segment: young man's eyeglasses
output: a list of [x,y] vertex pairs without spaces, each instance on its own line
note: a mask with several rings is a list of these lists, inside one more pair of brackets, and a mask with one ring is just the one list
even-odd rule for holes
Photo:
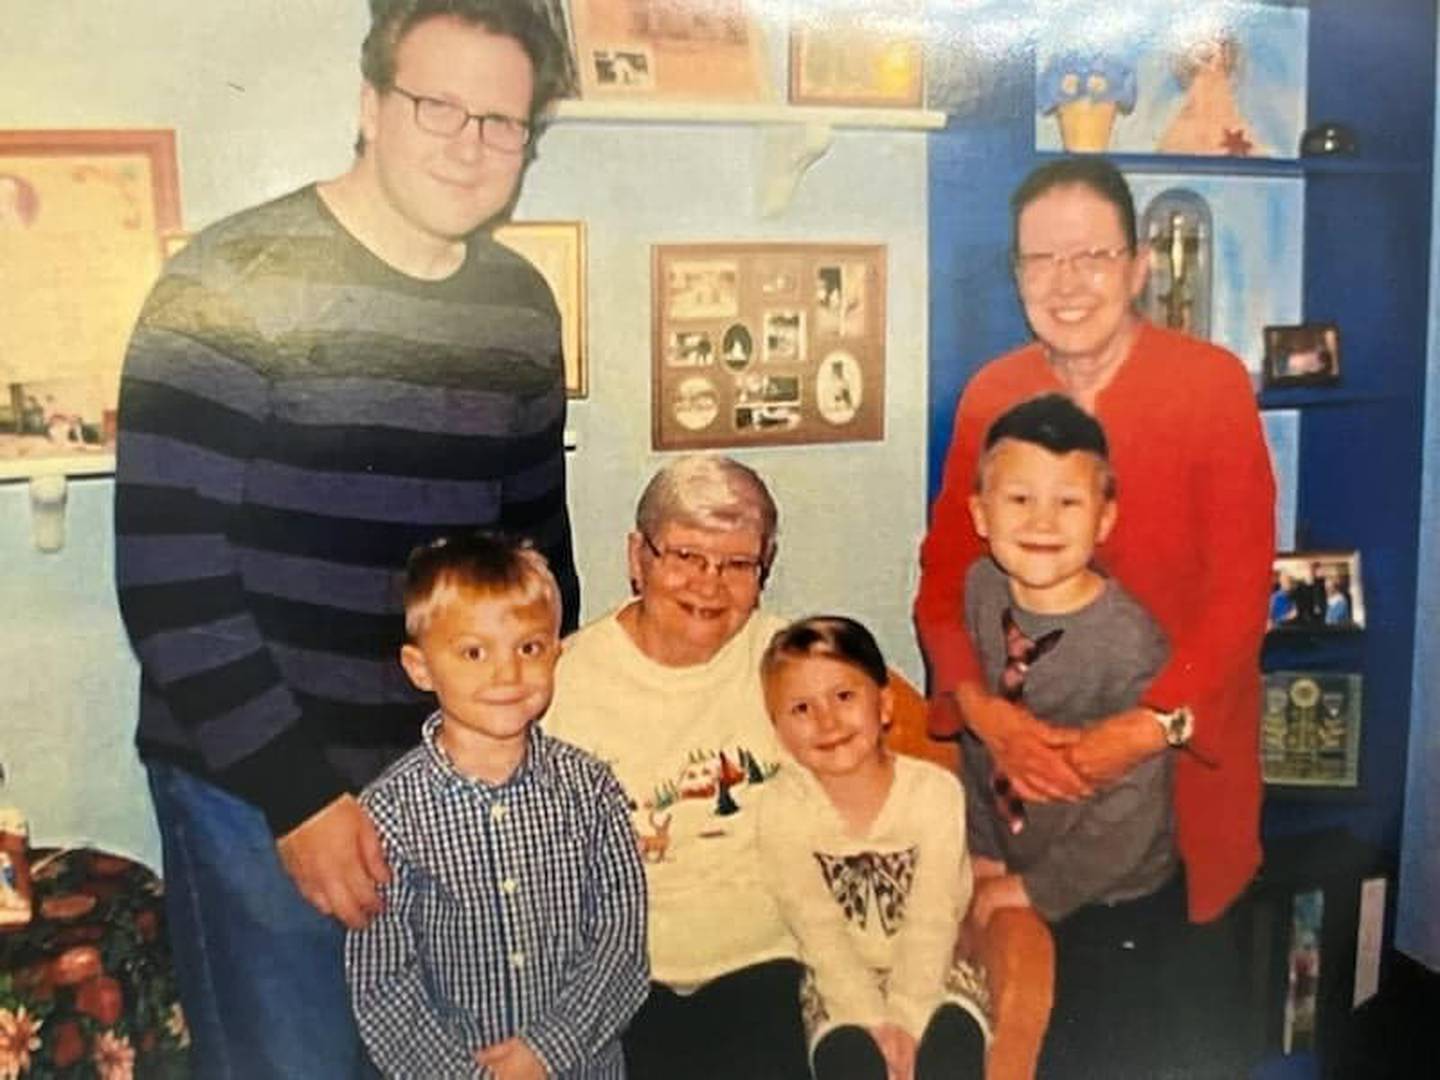
[[526,121],[496,113],[475,114],[455,103],[440,99],[414,94],[396,85],[390,87],[413,103],[415,124],[422,130],[435,136],[454,137],[462,133],[472,119],[476,122],[481,143],[498,151],[514,153],[522,151],[532,139],[532,126]]
[[1048,284],[1057,277],[1063,265],[1068,265],[1077,276],[1089,281],[1102,280],[1119,265],[1119,260],[1130,254],[1130,248],[1123,247],[1088,249],[1065,254],[1054,252],[1013,253],[1012,260],[1019,281],[1027,287]]
[[714,572],[723,583],[731,585],[751,585],[757,581],[764,565],[763,560],[757,556],[713,556],[697,550],[683,547],[658,547],[647,534],[641,533],[643,541],[655,557],[660,568],[668,573],[695,577]]

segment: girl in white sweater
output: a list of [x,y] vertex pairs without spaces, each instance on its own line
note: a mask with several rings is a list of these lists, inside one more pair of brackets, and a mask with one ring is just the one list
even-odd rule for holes
[[767,705],[782,746],[800,768],[782,768],[759,811],[758,840],[764,875],[797,942],[807,971],[802,987],[802,1008],[817,1080],[919,1080],[982,1077],[986,1033],[984,1013],[975,1003],[973,974],[953,961],[957,934],[972,891],[972,873],[966,849],[963,794],[955,777],[937,766],[887,752],[882,739],[893,709],[887,667],[872,634],[852,619],[826,616],[802,620],[775,634],[761,662]]

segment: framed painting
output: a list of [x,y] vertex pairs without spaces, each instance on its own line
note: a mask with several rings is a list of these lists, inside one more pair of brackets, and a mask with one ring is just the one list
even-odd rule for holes
[[1235,0],[1203,13],[1187,12],[1145,27],[1129,22],[1122,34],[1109,6],[1097,0],[1066,4],[1047,18],[1037,46],[1035,148],[1073,152],[1152,153],[1192,156],[1296,158],[1306,121],[1309,11],[1305,4]]
[[828,4],[806,8],[792,24],[790,39],[790,101],[794,104],[920,108],[924,98],[923,0],[873,0],[865,4]]
[[571,7],[580,90],[582,98],[743,102],[767,101],[773,97],[766,65],[763,33],[746,0],[572,0]]
[[174,134],[167,130],[0,130],[0,291],[7,299],[6,317],[0,320],[0,477],[22,477],[48,473],[79,475],[112,472],[120,373],[126,344],[141,306],[165,259],[170,238],[180,235],[180,214]]
[[659,450],[876,440],[883,437],[885,353],[886,248],[874,245],[778,243],[656,245],[652,250],[652,446]]
[[550,287],[560,314],[566,393],[570,398],[582,398],[588,395],[588,363],[586,309],[586,260],[584,224],[579,221],[549,221],[517,222],[511,221],[493,230],[495,239],[529,261],[545,279]]

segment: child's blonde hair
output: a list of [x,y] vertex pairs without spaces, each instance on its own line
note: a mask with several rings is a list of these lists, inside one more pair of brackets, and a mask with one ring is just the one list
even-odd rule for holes
[[798,620],[781,629],[773,636],[762,657],[760,667],[762,680],[768,679],[782,663],[809,657],[822,657],[836,660],[862,671],[880,688],[889,684],[888,668],[877,642],[869,630],[861,623],[845,616],[821,615]]
[[561,602],[558,586],[545,558],[527,542],[488,531],[440,538],[412,550],[407,562],[403,598],[407,639],[413,643],[419,640],[439,612],[462,597],[507,600],[518,608],[542,604],[553,618],[554,631],[558,634],[561,620]]

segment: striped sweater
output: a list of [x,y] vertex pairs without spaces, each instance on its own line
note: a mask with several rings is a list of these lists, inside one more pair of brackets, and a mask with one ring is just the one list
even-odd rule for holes
[[419,281],[393,270],[353,239],[310,186],[212,225],[173,260],[147,300],[127,351],[120,395],[115,518],[118,603],[142,670],[137,742],[142,756],[175,762],[260,807],[278,836],[344,792],[357,790],[414,743],[433,701],[411,688],[396,659],[403,634],[398,573],[412,546],[448,532],[489,526],[529,535],[549,559],[562,588],[567,630],[577,622],[579,600],[567,512],[562,438],[565,408],[558,316],[545,282],[531,266],[483,234],[471,239],[463,267],[444,281]]

